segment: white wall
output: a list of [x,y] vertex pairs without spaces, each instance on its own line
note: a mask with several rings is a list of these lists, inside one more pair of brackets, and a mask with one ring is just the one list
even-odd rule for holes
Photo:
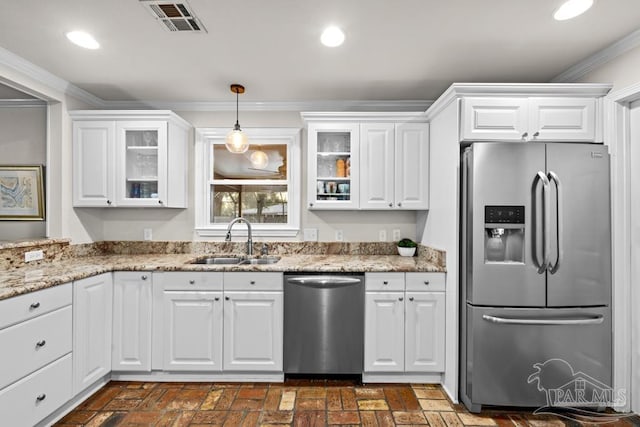
[[[76,213],[86,232],[95,240],[142,240],[144,228],[152,228],[153,240],[188,240],[197,239],[193,232],[194,224],[194,139],[192,134],[190,138],[189,153],[188,209],[115,209],[75,208]],[[385,229],[389,240],[393,229],[400,229],[403,237],[416,238],[416,213],[411,211],[399,212],[351,211],[328,212],[308,211],[303,204],[301,214],[301,227],[317,228],[319,241],[335,241],[335,230],[343,230],[344,241],[378,241],[379,230]],[[292,127],[305,128],[299,112],[276,112],[254,111],[244,112],[240,110],[239,120],[243,128],[258,127]],[[231,127],[235,121],[235,112],[201,112],[177,111],[176,113],[196,127]],[[306,134],[302,134],[302,201],[306,200]],[[302,233],[299,234],[294,240],[302,240]],[[223,238],[210,238],[214,240]],[[267,238],[263,240],[275,240]]]
[[614,86],[612,91],[616,91],[640,82],[640,73],[637,71],[640,70],[640,45],[614,59],[589,73],[578,81],[582,83],[613,83]]
[[[6,106],[0,108],[0,165],[46,165],[47,152],[46,147],[47,115],[46,106]],[[46,233],[46,221],[0,221],[0,240],[14,240],[45,237]],[[2,89],[6,92],[11,89]]]

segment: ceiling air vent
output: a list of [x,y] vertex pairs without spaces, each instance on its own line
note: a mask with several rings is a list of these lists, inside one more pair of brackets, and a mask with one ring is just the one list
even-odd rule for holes
[[169,0],[139,0],[142,5],[160,22],[163,27],[169,31],[176,32],[206,32],[206,30],[200,21],[195,15],[186,0],[178,2]]

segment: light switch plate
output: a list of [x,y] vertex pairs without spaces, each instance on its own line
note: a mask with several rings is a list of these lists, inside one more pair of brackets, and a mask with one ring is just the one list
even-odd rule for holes
[[318,229],[316,228],[304,228],[303,233],[303,237],[304,241],[317,241],[318,239]]
[[400,229],[393,229],[392,233],[392,237],[393,241],[399,241],[401,238]]
[[387,239],[387,234],[385,229],[381,229],[380,231],[379,229],[379,235],[378,240],[382,242],[386,241]]
[[144,240],[150,241],[148,240],[152,240],[152,229],[150,228],[146,228],[143,230]]

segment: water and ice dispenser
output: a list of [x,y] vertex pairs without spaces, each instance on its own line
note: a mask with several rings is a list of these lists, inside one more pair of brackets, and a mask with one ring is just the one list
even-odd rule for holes
[[524,252],[525,244],[524,239],[525,235],[524,206],[485,206],[485,228],[484,233],[485,263],[524,263]]

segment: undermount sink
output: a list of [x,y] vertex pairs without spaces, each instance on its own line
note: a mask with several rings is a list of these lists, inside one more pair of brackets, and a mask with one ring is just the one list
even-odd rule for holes
[[272,264],[277,263],[280,259],[280,257],[272,256],[268,256],[257,258],[235,257],[231,256],[227,257],[208,257],[195,260],[190,263],[193,264],[223,265],[257,265]]

